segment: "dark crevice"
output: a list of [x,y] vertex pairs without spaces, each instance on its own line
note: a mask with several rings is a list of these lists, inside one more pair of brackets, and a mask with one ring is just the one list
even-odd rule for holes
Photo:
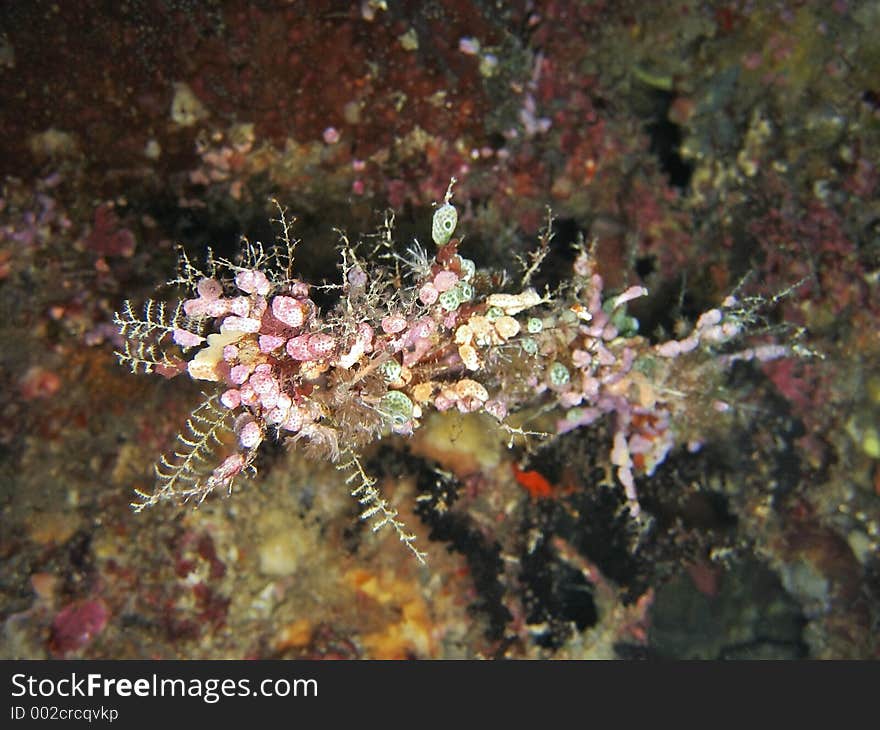
[[574,630],[582,631],[594,625],[599,618],[593,597],[592,587],[581,572],[560,560],[558,554],[543,540],[539,545],[521,558],[521,578],[524,590],[527,623],[533,626],[544,626],[543,630],[536,633],[535,640],[539,646],[555,649],[565,644]]
[[668,115],[671,106],[675,99],[675,95],[671,92],[655,91],[656,111],[654,119],[645,126],[650,139],[650,151],[657,156],[663,171],[668,177],[671,186],[684,190],[690,183],[694,167],[681,156],[680,149],[683,137],[682,130],[680,126],[669,120]]
[[572,218],[555,218],[553,222],[552,231],[553,236],[548,253],[532,281],[532,285],[539,291],[543,291],[546,286],[552,291],[565,282],[569,280],[577,252],[573,245],[577,242],[583,233],[576,220]]
[[431,528],[429,538],[432,543],[446,543],[448,550],[461,554],[466,559],[477,597],[470,610],[486,619],[487,624],[486,637],[494,641],[503,639],[512,616],[503,602],[504,587],[501,581],[504,567],[499,544],[488,539],[478,524],[465,514],[458,513],[450,509],[458,497],[458,484],[454,479],[442,476],[424,460],[390,446],[382,445],[366,465],[371,474],[400,477],[405,474],[415,476],[419,493],[427,498],[419,501],[415,511],[421,520]]

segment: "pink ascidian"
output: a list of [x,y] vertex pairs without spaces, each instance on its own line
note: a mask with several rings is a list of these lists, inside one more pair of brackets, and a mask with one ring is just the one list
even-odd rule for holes
[[249,294],[254,293],[264,296],[269,293],[271,286],[265,274],[258,270],[243,270],[236,275],[235,280],[236,285],[241,291]]
[[241,403],[241,395],[239,390],[235,389],[229,389],[222,394],[220,400],[223,405],[232,410],[238,408]]
[[454,272],[445,270],[440,272],[434,277],[433,284],[434,288],[440,293],[445,292],[453,288],[459,282],[459,277]]
[[310,335],[304,334],[293,337],[287,341],[286,348],[286,352],[292,359],[300,361],[307,361],[313,359],[314,356],[308,346]]
[[201,299],[208,300],[217,300],[223,293],[223,289],[221,284],[216,279],[204,278],[199,281],[197,285],[197,291]]
[[302,326],[305,320],[305,314],[301,302],[293,297],[279,295],[272,298],[272,313],[279,321],[292,328],[298,328]]
[[366,323],[362,323],[358,325],[357,334],[357,340],[362,343],[365,352],[370,353],[373,349],[373,342],[375,333],[373,327]]
[[254,449],[262,440],[262,433],[258,424],[254,421],[250,420],[240,427],[239,432],[239,440],[242,446],[247,449]]
[[385,316],[381,322],[381,327],[384,333],[389,334],[396,334],[402,332],[407,326],[407,321],[405,317],[398,314]]
[[282,347],[285,343],[285,338],[275,335],[269,335],[261,334],[259,337],[259,347],[261,352],[266,353],[270,353]]
[[331,335],[323,333],[317,333],[308,337],[308,349],[314,359],[322,359],[328,357],[333,353],[336,344],[335,340]]
[[436,286],[432,283],[426,283],[419,289],[419,301],[426,306],[432,306],[437,300],[440,293]]

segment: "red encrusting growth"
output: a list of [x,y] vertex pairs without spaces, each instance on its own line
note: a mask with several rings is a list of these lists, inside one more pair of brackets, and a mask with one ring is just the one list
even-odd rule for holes
[[554,497],[554,486],[541,474],[535,470],[521,470],[514,461],[512,467],[514,477],[518,484],[524,488],[533,499],[545,499]]

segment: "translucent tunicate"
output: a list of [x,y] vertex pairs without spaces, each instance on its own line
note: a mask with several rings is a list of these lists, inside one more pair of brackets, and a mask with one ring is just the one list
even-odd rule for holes
[[569,382],[570,376],[568,369],[560,362],[557,361],[552,363],[548,369],[548,379],[551,384],[556,387],[561,387],[565,385]]
[[447,311],[452,311],[458,308],[461,302],[460,303],[459,295],[456,289],[453,289],[442,293],[439,297],[439,302],[442,308]]
[[436,245],[442,246],[449,242],[457,224],[458,216],[457,211],[454,206],[449,203],[445,203],[436,210],[433,217],[432,232],[432,237]]
[[399,391],[389,391],[380,399],[378,409],[383,416],[389,419],[394,427],[400,427],[405,425],[413,417],[413,403],[405,394]]
[[490,322],[494,322],[502,316],[504,316],[504,310],[497,306],[490,306],[487,310],[486,317]]
[[474,291],[473,286],[466,282],[460,281],[454,288],[457,294],[460,303],[466,302],[472,300],[474,295]]
[[381,365],[379,369],[385,379],[390,382],[396,381],[400,376],[402,369],[401,363],[394,359],[389,359]]

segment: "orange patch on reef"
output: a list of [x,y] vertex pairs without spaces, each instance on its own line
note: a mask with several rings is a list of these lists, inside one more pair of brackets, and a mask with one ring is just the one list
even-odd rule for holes
[[361,569],[354,569],[345,575],[346,581],[355,588],[359,597],[364,599],[363,612],[370,612],[376,623],[375,627],[360,636],[360,640],[369,658],[382,660],[435,657],[437,653],[436,630],[427,604],[413,581],[388,571],[372,572]]
[[554,487],[545,477],[535,470],[524,471],[519,468],[516,463],[512,463],[512,468],[514,476],[517,482],[529,492],[530,496],[537,499],[550,498],[554,496]]
[[304,618],[300,618],[288,624],[282,628],[277,637],[275,647],[277,652],[283,652],[292,649],[300,649],[307,646],[312,639],[313,631],[313,627],[310,621]]

